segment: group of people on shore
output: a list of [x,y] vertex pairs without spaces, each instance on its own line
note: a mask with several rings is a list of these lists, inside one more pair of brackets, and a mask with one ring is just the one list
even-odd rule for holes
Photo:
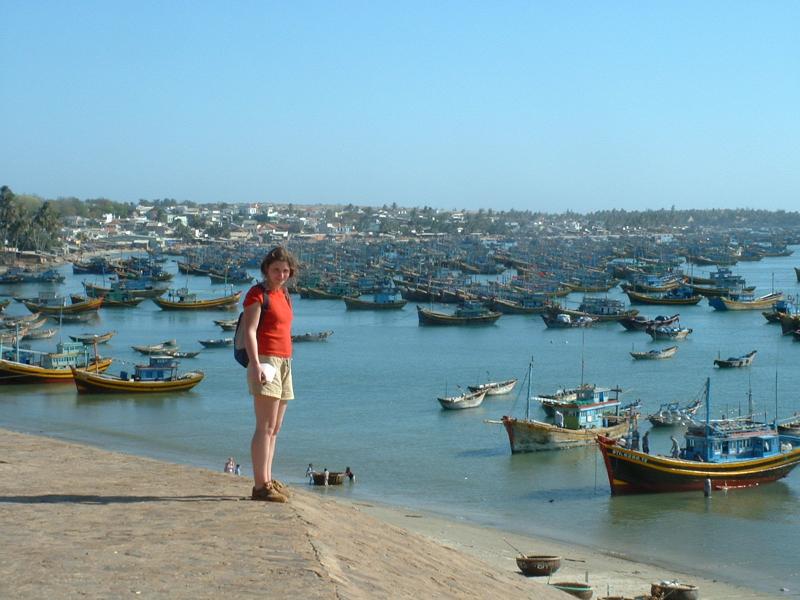
[[235,462],[234,457],[229,457],[226,462],[224,468],[224,472],[230,474],[241,475],[241,465]]

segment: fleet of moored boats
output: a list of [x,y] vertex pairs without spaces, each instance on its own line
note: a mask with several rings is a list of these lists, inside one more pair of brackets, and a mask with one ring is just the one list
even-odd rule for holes
[[[561,449],[597,444],[603,456],[612,494],[742,487],[761,484],[786,476],[800,461],[800,418],[767,423],[748,418],[711,420],[709,382],[703,400],[667,403],[645,418],[655,427],[686,427],[683,446],[668,456],[655,455],[638,446],[639,405],[622,405],[619,388],[584,384],[549,394],[531,395],[532,365],[528,374],[525,417],[504,416],[496,422],[504,426],[512,453]],[[617,322],[627,330],[646,332],[653,340],[682,341],[694,330],[681,324],[679,315],[648,317],[612,298],[592,295],[620,284],[632,304],[674,306],[698,304],[704,297],[716,311],[762,310],[767,322],[780,323],[782,332],[800,338],[800,317],[793,302],[778,291],[756,297],[752,286],[723,266],[706,278],[650,272],[621,263],[611,277],[598,270],[566,278],[559,285],[539,290],[524,286],[522,278],[506,289],[488,284],[450,288],[408,273],[378,278],[367,294],[341,282],[307,281],[293,289],[304,298],[342,300],[347,310],[402,310],[407,302],[457,302],[457,308],[447,312],[417,304],[416,309],[420,326],[489,325],[507,314],[539,314],[548,328],[588,327],[599,322]],[[107,373],[113,359],[100,356],[97,349],[117,332],[75,334],[48,353],[20,346],[25,339],[48,339],[58,330],[43,327],[47,320],[78,321],[103,308],[134,308],[148,298],[163,310],[214,310],[235,307],[241,299],[241,290],[203,299],[187,288],[167,289],[158,285],[172,277],[160,267],[141,260],[111,262],[105,259],[73,264],[74,273],[115,273],[115,280],[107,286],[83,281],[84,294],[65,297],[44,290],[34,298],[17,298],[32,314],[0,320],[0,383],[73,382],[80,393],[158,393],[190,390],[204,379],[201,371],[178,372],[178,359],[195,357],[199,351],[181,351],[175,340],[131,347],[148,357],[148,362],[114,374]],[[475,384],[455,395],[436,398],[443,409],[458,410],[479,407],[486,397],[510,394],[518,382],[514,379]],[[191,262],[179,262],[179,272],[209,275],[215,282],[248,283],[251,279],[245,271],[231,266],[203,268]],[[58,271],[34,272],[16,269],[3,274],[0,283],[59,282]],[[679,345],[629,352],[634,360],[661,360],[676,356]],[[713,361],[718,368],[750,367],[758,351]],[[325,341],[333,331],[292,335],[294,342]],[[569,308],[557,299],[577,290],[586,294],[577,308]],[[515,268],[524,277],[527,265],[497,252],[496,261]],[[231,346],[232,337],[198,340],[207,348]],[[236,319],[218,319],[213,322],[225,332],[236,328]],[[537,402],[546,415],[545,421],[531,416],[530,400]],[[702,404],[707,409],[704,422],[696,418]],[[8,300],[0,302],[0,314],[9,304]],[[477,272],[492,272],[488,264]]]

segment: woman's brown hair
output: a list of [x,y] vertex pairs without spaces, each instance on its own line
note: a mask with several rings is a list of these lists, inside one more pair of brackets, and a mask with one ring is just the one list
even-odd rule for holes
[[261,273],[266,277],[269,266],[273,263],[283,261],[289,265],[290,271],[290,277],[294,277],[295,274],[299,267],[298,261],[292,253],[282,246],[278,246],[269,251],[261,262],[260,269]]

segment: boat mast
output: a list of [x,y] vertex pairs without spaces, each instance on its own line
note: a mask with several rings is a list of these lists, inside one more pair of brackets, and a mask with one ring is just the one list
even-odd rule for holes
[[526,405],[526,421],[530,421],[530,408],[531,386],[533,358],[532,356],[529,363],[528,380],[527,392]]
[[584,382],[584,366],[585,362],[584,359],[585,337],[585,327],[581,327],[582,337],[581,360],[581,369],[580,386],[582,389]]

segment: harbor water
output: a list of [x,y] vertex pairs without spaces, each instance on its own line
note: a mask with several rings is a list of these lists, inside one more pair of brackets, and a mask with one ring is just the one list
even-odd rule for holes
[[[314,490],[320,493],[425,510],[502,529],[571,541],[787,597],[800,597],[800,564],[793,551],[800,532],[800,469],[777,483],[751,489],[716,491],[707,499],[702,492],[611,497],[604,467],[595,447],[512,456],[503,426],[486,422],[508,414],[525,415],[527,388],[522,383],[532,358],[532,393],[548,393],[583,382],[624,388],[623,401],[642,400],[644,415],[671,401],[686,402],[700,395],[707,376],[711,379],[712,417],[746,413],[750,389],[757,414],[770,420],[800,412],[799,344],[765,321],[760,311],[717,312],[704,300],[696,306],[637,306],[645,316],[680,313],[682,324],[694,330],[671,360],[633,361],[628,352],[672,345],[608,322],[588,329],[546,329],[540,316],[504,315],[495,325],[478,327],[420,327],[413,302],[400,311],[347,311],[342,301],[294,299],[294,333],[334,331],[326,342],[294,344],[295,399],[290,404],[278,444],[277,475],[300,486],[307,464],[339,472],[349,465],[357,475],[356,485]],[[121,395],[78,395],[72,384],[0,386],[0,426],[90,444],[109,449],[221,470],[227,457],[233,455],[249,474],[249,443],[252,432],[252,400],[248,397],[244,370],[234,361],[230,348],[209,349],[181,362],[181,370],[202,369],[207,378],[191,392],[141,397]],[[102,309],[94,322],[62,325],[60,335],[116,330],[118,334],[98,351],[118,360],[109,371],[115,373],[147,360],[129,347],[133,344],[152,344],[175,338],[183,350],[201,350],[198,340],[231,336],[214,325],[213,319],[236,317],[238,311],[164,312],[149,300],[132,309]],[[794,295],[800,291],[793,269],[799,258],[790,255],[734,266],[761,295],[775,289]],[[435,397],[455,394],[468,385],[513,377],[521,381],[511,395],[487,398],[478,409],[444,412]],[[207,297],[223,294],[224,286],[212,284],[207,277],[176,275],[173,283]],[[719,370],[712,365],[715,358],[741,355],[755,349],[759,353],[750,368]],[[81,280],[102,281],[98,276],[72,276],[70,265],[63,266],[66,283],[50,287],[62,293],[82,291]],[[651,452],[668,453],[672,429],[654,430],[650,437]],[[38,285],[5,285],[0,294],[35,297]],[[59,337],[31,343],[34,349],[52,349]],[[27,314],[23,304],[12,302],[7,314]],[[532,417],[545,417],[538,404],[531,404]],[[570,294],[567,301],[575,307],[584,294]],[[618,287],[607,295],[627,300]],[[242,494],[249,492],[249,480],[242,478]],[[695,275],[706,276],[709,270],[694,268]],[[643,418],[641,433],[650,427]]]

